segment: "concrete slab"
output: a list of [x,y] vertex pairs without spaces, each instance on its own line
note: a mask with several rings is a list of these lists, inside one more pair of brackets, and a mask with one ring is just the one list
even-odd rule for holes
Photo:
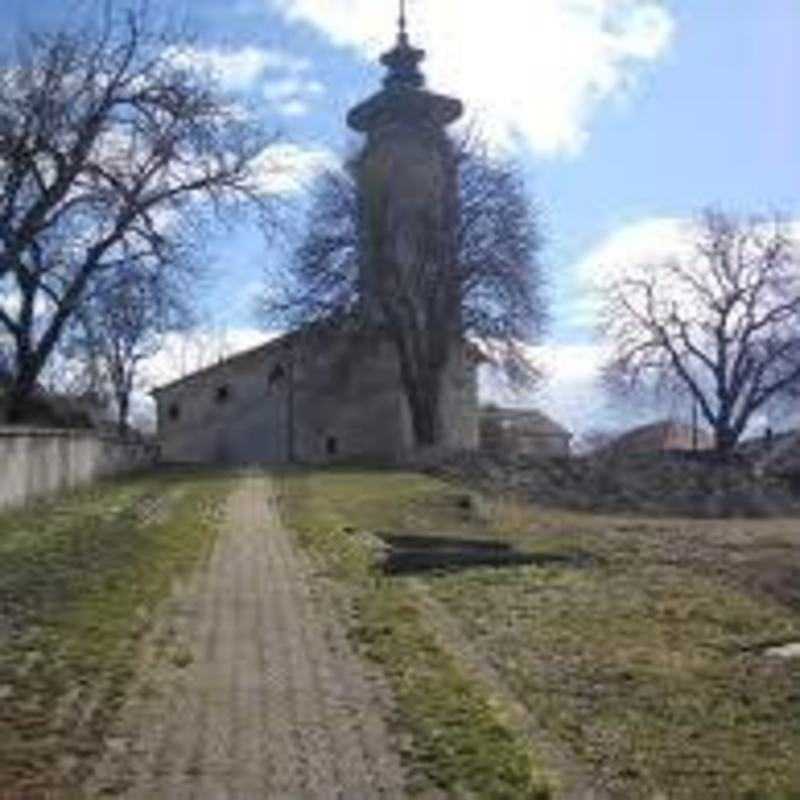
[[791,659],[800,658],[800,642],[793,643],[789,643],[776,647],[772,647],[764,651],[765,655],[769,657],[775,657],[785,659]]

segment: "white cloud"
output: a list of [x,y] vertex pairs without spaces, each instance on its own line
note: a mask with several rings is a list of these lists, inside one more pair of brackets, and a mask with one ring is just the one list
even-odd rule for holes
[[294,98],[286,101],[283,104],[280,108],[280,113],[288,117],[295,117],[304,116],[310,112],[310,105],[305,101],[300,99]]
[[578,289],[578,298],[572,308],[572,323],[592,327],[598,323],[598,314],[604,290],[611,281],[645,264],[658,264],[671,257],[685,257],[693,251],[692,224],[688,219],[665,217],[654,217],[641,220],[620,228],[608,236],[595,247],[570,270]]
[[[571,308],[571,323],[591,327],[597,324],[604,291],[613,281],[639,273],[643,269],[657,269],[666,262],[676,260],[686,263],[701,257],[697,250],[699,230],[697,220],[690,217],[650,217],[628,224],[611,233],[570,269],[578,290],[578,298]],[[787,232],[800,243],[800,220],[787,222]],[[685,298],[675,295],[676,302],[684,302]]]
[[258,181],[263,191],[272,194],[290,194],[299,192],[307,188],[320,173],[327,169],[336,169],[340,162],[332,151],[323,147],[305,147],[289,143],[271,145],[261,155],[257,163]]
[[[441,0],[435,3],[417,3],[412,7],[410,24],[413,41],[427,49],[429,56],[425,69],[431,87],[460,96],[479,119],[486,134],[496,142],[509,143],[519,135],[542,155],[575,154],[585,146],[592,117],[604,101],[629,96],[642,67],[663,57],[674,36],[675,20],[660,0],[540,0],[534,3],[511,0],[496,0],[492,6],[461,0]],[[372,0],[267,0],[290,20],[313,24],[339,45],[351,47],[372,60],[392,42],[394,20],[389,5]]]
[[285,52],[248,46],[237,49],[224,49],[215,47],[201,48],[190,46],[169,48],[167,55],[176,66],[210,73],[219,81],[223,88],[230,90],[245,90],[253,86],[268,70],[280,73],[300,74],[310,69],[310,62]]
[[277,110],[285,116],[301,116],[307,114],[310,109],[313,98],[323,94],[325,90],[324,86],[318,81],[301,74],[294,74],[266,83],[263,90],[264,97],[277,105]]
[[320,82],[296,76],[291,76],[265,84],[263,94],[268,99],[282,101],[297,96],[308,95],[315,96],[324,93],[324,87]]
[[534,392],[517,395],[509,395],[494,387],[488,374],[482,371],[481,396],[484,401],[491,401],[505,406],[537,408],[561,424],[577,436],[593,428],[610,428],[619,427],[619,423],[600,383],[601,367],[608,354],[608,349],[600,344],[547,344],[530,348],[530,355],[545,372],[545,380]]

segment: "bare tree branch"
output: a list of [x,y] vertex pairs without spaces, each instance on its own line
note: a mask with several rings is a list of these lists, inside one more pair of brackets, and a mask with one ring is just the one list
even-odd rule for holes
[[11,413],[21,413],[41,371],[94,283],[135,266],[146,273],[159,266],[169,270],[192,251],[189,232],[201,217],[209,225],[248,209],[263,219],[271,206],[257,170],[259,157],[274,139],[219,93],[208,78],[176,64],[169,55],[170,38],[150,30],[144,13],[116,13],[110,8],[100,28],[72,29],[30,36],[23,57],[0,66],[0,277],[19,298],[16,314],[4,309],[0,323],[14,343],[14,384],[11,390]]
[[637,387],[686,392],[697,402],[703,417],[715,432],[717,450],[726,454],[733,448],[754,414],[773,398],[798,389],[800,373],[800,252],[781,216],[744,220],[708,209],[696,222],[695,257],[640,266],[635,272],[616,279],[607,287],[603,312],[603,328],[615,348],[605,374],[617,385],[629,389]]

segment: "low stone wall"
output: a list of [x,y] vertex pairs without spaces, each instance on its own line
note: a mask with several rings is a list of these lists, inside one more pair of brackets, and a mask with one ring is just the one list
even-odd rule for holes
[[70,430],[12,427],[0,427],[0,509],[23,504],[35,498],[91,482],[99,478],[145,468],[155,462],[156,452],[152,446],[100,435],[90,430]]

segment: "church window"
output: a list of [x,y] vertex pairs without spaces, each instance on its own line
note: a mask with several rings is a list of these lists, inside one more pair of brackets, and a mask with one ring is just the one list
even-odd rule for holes
[[285,377],[285,370],[282,364],[279,363],[273,368],[269,374],[268,379],[268,385],[271,389],[273,385]]
[[216,401],[219,403],[225,403],[230,397],[230,387],[227,385],[223,385],[218,387],[216,391]]
[[326,440],[326,454],[329,456],[333,456],[337,455],[338,451],[338,439],[333,436],[329,436]]
[[177,421],[180,417],[180,408],[178,404],[174,403],[169,406],[168,411],[168,415],[169,419],[173,421]]

